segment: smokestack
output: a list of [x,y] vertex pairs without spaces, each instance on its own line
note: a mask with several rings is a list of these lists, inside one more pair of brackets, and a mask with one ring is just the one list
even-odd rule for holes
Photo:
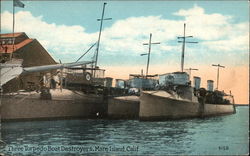
[[207,90],[209,91],[213,91],[213,85],[214,81],[212,80],[207,80]]
[[194,86],[195,89],[199,89],[200,88],[201,78],[199,77],[194,76],[193,78]]

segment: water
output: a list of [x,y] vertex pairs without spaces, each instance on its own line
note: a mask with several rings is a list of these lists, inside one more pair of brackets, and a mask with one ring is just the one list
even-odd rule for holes
[[7,145],[2,149],[0,153],[15,155],[69,155],[91,154],[95,155],[99,154],[126,155],[171,155],[175,154],[198,155],[241,155],[249,153],[248,145],[249,131],[249,106],[237,107],[237,114],[203,119],[194,119],[173,121],[155,122],[142,122],[131,120],[69,120],[47,121],[12,122],[2,123],[2,137]]

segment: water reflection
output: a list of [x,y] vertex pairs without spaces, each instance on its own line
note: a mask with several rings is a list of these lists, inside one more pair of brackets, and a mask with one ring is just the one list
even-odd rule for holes
[[[230,144],[232,150],[237,151],[239,142],[247,143],[244,139],[245,135],[244,126],[249,126],[249,123],[239,124],[238,118],[248,118],[244,114],[240,114],[203,119],[182,120],[159,122],[142,122],[131,120],[61,120],[55,121],[9,122],[2,124],[2,139],[9,145],[19,145],[23,144],[36,145],[81,145],[86,147],[97,146],[101,146],[105,147],[112,146],[121,147],[131,145],[139,147],[139,151],[128,153],[120,153],[124,154],[199,154],[215,152],[218,152],[218,146],[228,144]],[[242,128],[232,130],[232,127],[237,127],[237,126]],[[112,152],[115,154],[119,154],[119,152]],[[237,145],[233,143],[238,143]]]
[[[16,145],[23,144],[56,145],[103,145],[115,145],[119,144],[121,146],[130,144],[143,145],[143,151],[147,153],[153,153],[156,151],[161,151],[167,148],[172,150],[189,148],[193,140],[190,136],[192,132],[188,131],[189,122],[183,121],[154,122],[146,122],[118,120],[113,121],[107,120],[69,120],[65,121],[22,122],[8,123],[4,126],[2,133],[3,137],[7,144],[12,144]],[[190,144],[186,144],[183,140],[189,140]]]

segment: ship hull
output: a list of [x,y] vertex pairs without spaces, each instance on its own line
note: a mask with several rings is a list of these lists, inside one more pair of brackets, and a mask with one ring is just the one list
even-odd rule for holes
[[41,99],[39,93],[33,92],[29,94],[28,93],[24,94],[22,93],[15,95],[6,95],[2,96],[1,117],[2,121],[17,120],[45,120],[49,119],[82,118],[97,118],[103,116],[106,112],[105,108],[106,106],[102,96],[94,95],[88,95],[77,92],[73,92],[69,90],[63,89],[63,91],[58,90],[52,91],[52,99]]
[[135,96],[123,96],[119,97],[110,97],[108,100],[108,118],[111,119],[138,119],[139,117],[139,109],[140,105],[139,101],[139,97]]
[[231,114],[235,113],[235,109],[234,105],[230,104],[204,104],[203,107],[200,103],[196,102],[192,102],[187,100],[180,100],[165,96],[160,96],[153,94],[150,93],[152,92],[142,92],[140,98],[139,120],[158,120],[179,119],[191,118],[202,117],[217,116],[222,115]]

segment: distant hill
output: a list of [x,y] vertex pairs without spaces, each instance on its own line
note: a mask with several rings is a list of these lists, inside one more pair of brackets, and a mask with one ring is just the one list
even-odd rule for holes
[[235,106],[249,106],[249,104],[235,104]]

